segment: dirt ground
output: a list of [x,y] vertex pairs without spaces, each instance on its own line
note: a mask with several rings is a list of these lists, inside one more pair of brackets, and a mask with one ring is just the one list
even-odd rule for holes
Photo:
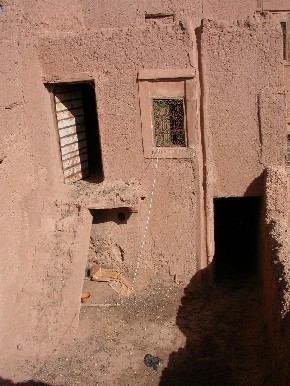
[[[153,385],[244,386],[273,385],[271,378],[266,337],[266,330],[262,316],[257,284],[254,278],[229,280],[207,287],[192,288],[195,282],[195,277],[185,289],[180,285],[160,279],[145,281],[140,285],[137,293],[129,298],[120,299],[107,283],[85,283],[85,287],[92,286],[90,290],[100,294],[94,301],[98,301],[101,306],[89,306],[85,303],[81,310],[79,332],[74,342],[62,346],[42,362],[27,362],[26,367],[22,365],[15,368],[15,372],[27,374],[27,379],[33,379],[36,383],[18,383],[18,385],[57,385],[61,386],[83,385]],[[162,358],[162,362],[156,370],[145,366],[144,357],[147,353]]]

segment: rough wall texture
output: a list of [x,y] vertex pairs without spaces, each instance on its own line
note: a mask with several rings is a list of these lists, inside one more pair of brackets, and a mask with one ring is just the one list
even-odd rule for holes
[[[55,183],[59,175],[57,162],[51,162],[54,158],[48,139],[52,135],[49,129],[50,120],[45,102],[45,90],[42,84],[41,74],[34,40],[24,31],[18,29],[16,20],[9,18],[9,10],[0,20],[1,38],[1,82],[5,90],[0,97],[1,120],[3,124],[1,134],[1,162],[0,166],[1,180],[1,225],[1,261],[2,265],[0,294],[1,326],[1,348],[3,364],[6,362],[6,356],[25,353],[36,349],[37,353],[55,343],[64,335],[68,328],[76,325],[78,317],[76,312],[79,307],[79,300],[71,298],[70,292],[80,293],[81,286],[75,290],[77,275],[82,278],[87,247],[85,234],[89,231],[90,221],[83,230],[82,226],[87,220],[87,213],[79,214],[76,208],[68,209],[69,214],[64,215],[65,209],[57,207],[55,203],[59,195],[58,187]],[[71,218],[69,229],[59,228],[65,216]],[[69,316],[70,321],[62,319],[64,314]]]
[[201,42],[201,102],[203,126],[203,135],[205,171],[207,224],[207,254],[209,263],[214,255],[213,202],[213,197],[244,196],[261,195],[263,184],[263,169],[271,164],[284,165],[286,152],[285,97],[283,85],[283,72],[281,44],[281,28],[268,13],[251,17],[246,20],[234,23],[209,21],[205,20],[202,25]]
[[[261,183],[255,183],[265,165],[282,163],[284,154],[283,99],[281,91],[280,33],[269,18],[262,17],[229,25],[206,21],[204,25],[201,45],[194,29],[200,26],[202,17],[217,17],[229,20],[244,17],[254,12],[256,2],[251,0],[238,4],[234,1],[178,1],[146,2],[132,1],[108,3],[88,0],[72,1],[4,1],[0,18],[1,45],[0,80],[5,92],[0,95],[1,130],[0,135],[1,211],[1,247],[2,265],[0,285],[1,335],[1,366],[12,364],[16,356],[40,355],[56,348],[59,341],[67,335],[72,336],[77,321],[84,270],[88,255],[92,217],[89,209],[112,209],[106,222],[93,227],[95,246],[100,238],[111,246],[105,251],[124,255],[124,267],[131,279],[135,270],[147,219],[153,180],[156,176],[154,199],[141,267],[154,274],[160,271],[190,279],[201,266],[202,239],[208,235],[213,250],[213,214],[211,205],[213,196],[255,194],[261,193]],[[155,160],[145,159],[143,155],[137,74],[142,69],[193,69],[196,73],[197,134],[193,158],[187,160],[161,159],[155,171]],[[50,95],[43,83],[53,81],[82,80],[88,73],[95,82],[95,87],[105,181],[100,191],[64,185]],[[145,21],[144,13],[171,12],[176,14],[176,21]],[[117,224],[112,216],[120,206],[133,212],[124,224]],[[205,189],[208,221],[206,234],[204,223],[203,189]],[[204,115],[200,122],[200,104]],[[199,78],[199,62],[203,65]],[[7,376],[13,373],[10,366]],[[207,175],[203,176],[205,163]]]
[[[89,246],[91,215],[86,206],[91,207],[91,199],[81,201],[76,195],[77,187],[64,185],[49,93],[43,85],[42,76],[63,78],[83,72],[91,72],[95,79],[105,179],[115,185],[114,180],[139,180],[147,198],[151,193],[155,161],[145,161],[143,157],[137,78],[137,71],[144,66],[148,68],[183,68],[190,67],[189,57],[190,43],[188,36],[178,25],[166,27],[156,25],[151,29],[104,30],[97,33],[69,34],[44,34],[37,42],[37,38],[24,30],[20,35],[17,23],[12,29],[8,11],[1,20],[3,31],[3,65],[1,69],[3,84],[10,91],[2,95],[1,106],[6,130],[2,132],[1,163],[1,173],[5,182],[0,186],[5,209],[1,214],[5,229],[1,234],[4,272],[1,281],[1,310],[5,310],[5,316],[1,320],[1,351],[6,353],[1,358],[2,365],[11,363],[16,354],[25,358],[29,355],[39,355],[55,348],[59,340],[72,332],[77,323],[81,290]],[[160,162],[157,172],[155,198],[150,221],[151,226],[141,267],[154,273],[161,269],[169,274],[186,274],[189,278],[195,273],[195,198],[192,192],[196,191],[192,161],[181,161]],[[116,226],[111,241],[124,250],[126,264],[132,277],[136,265],[149,208],[149,200],[144,200],[137,209],[139,214],[132,214],[124,226]],[[94,208],[103,207],[103,201],[96,200]],[[185,225],[183,218],[189,215],[189,222]],[[42,71],[39,64],[40,56]]]
[[272,350],[272,370],[276,380],[276,384],[283,385],[288,385],[290,373],[289,360],[290,328],[289,312],[290,312],[290,275],[289,250],[289,177],[284,168],[273,167],[265,170],[264,212],[262,219],[261,268],[262,288],[263,292],[266,322],[269,334]]
[[[204,82],[204,113],[206,117],[205,130],[205,139],[209,154],[207,163],[214,176],[214,194],[219,197],[251,195],[257,195],[261,194],[262,185],[260,179],[264,167],[272,163],[284,165],[285,159],[286,146],[285,139],[286,132],[284,115],[279,113],[285,110],[285,103],[283,91],[283,72],[281,48],[281,31],[278,26],[269,15],[262,16],[258,15],[244,21],[233,24],[205,21],[202,30],[202,67]],[[274,145],[269,151],[269,144]]]
[[[155,160],[144,160],[142,142],[137,76],[139,68],[186,68],[191,66],[189,61],[190,41],[187,34],[178,25],[168,26],[153,25],[153,27],[129,28],[121,30],[113,29],[66,36],[45,35],[40,38],[39,49],[44,77],[48,79],[62,79],[76,73],[91,73],[95,77],[99,124],[105,180],[121,179],[126,180],[137,179],[150,197],[155,165]],[[148,241],[151,246],[147,252],[145,265],[155,271],[159,269],[183,274],[187,272],[186,266],[190,265],[194,273],[195,259],[194,241],[195,205],[191,192],[196,190],[192,161],[160,160],[157,172],[151,223],[151,231]],[[140,230],[137,235],[139,239],[144,231],[148,210],[148,200],[140,208],[139,225],[135,224],[136,228]],[[124,240],[122,246],[131,257],[131,266],[136,265],[139,245],[124,245]],[[185,214],[188,218],[187,230],[176,226],[181,224]],[[117,235],[120,230],[116,229],[116,237],[126,239],[126,235]],[[188,215],[185,208],[192,206],[192,211]],[[176,233],[175,238],[169,237],[174,229]],[[186,238],[190,243],[185,243]],[[185,204],[189,199],[189,205]]]
[[[1,134],[1,195],[2,199],[1,214],[1,255],[2,261],[1,294],[1,352],[9,352],[11,336],[14,335],[13,351],[17,350],[16,345],[22,346],[23,332],[23,320],[31,321],[32,315],[32,309],[35,305],[34,288],[33,281],[39,283],[39,276],[41,268],[38,262],[39,248],[43,248],[44,240],[40,228],[45,228],[48,236],[52,230],[53,224],[50,204],[44,198],[49,191],[53,200],[53,191],[48,185],[51,181],[49,177],[53,172],[48,160],[50,149],[41,154],[41,143],[45,142],[47,132],[41,122],[43,117],[35,109],[37,96],[41,82],[39,67],[29,41],[17,28],[16,24],[17,20],[9,19],[9,11],[7,17],[1,17],[0,23],[1,35],[1,83],[5,88],[0,97],[1,115],[3,119],[3,124]],[[37,91],[33,95],[27,90],[32,87]],[[37,133],[39,126],[44,129]]]
[[[145,23],[145,14],[174,13],[177,20],[182,19],[185,17],[190,19],[197,28],[200,24],[200,19],[207,18],[233,20],[245,17],[254,13],[257,9],[257,0],[248,0],[238,3],[234,0],[228,0],[221,2],[217,0],[187,0],[183,1],[175,0],[170,1],[166,0],[159,1],[149,0],[145,2],[141,2],[137,0],[128,0],[114,3],[90,0],[81,0],[84,21],[87,28],[97,28],[120,27],[131,25],[139,26]],[[160,19],[157,23],[163,23]]]
[[17,24],[23,30],[28,30],[31,36],[32,29],[36,32],[43,30],[69,32],[83,27],[83,15],[81,5],[78,0],[66,0],[62,1],[54,0],[42,0],[38,1],[30,0],[4,0],[0,3],[3,7],[3,19],[10,18],[10,21]]

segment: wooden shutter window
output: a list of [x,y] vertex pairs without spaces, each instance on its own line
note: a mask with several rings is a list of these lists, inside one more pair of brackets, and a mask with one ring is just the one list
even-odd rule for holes
[[54,90],[55,105],[61,155],[65,182],[74,182],[84,178],[89,175],[88,155],[84,113],[83,106],[83,96],[81,88],[77,85],[57,85]]

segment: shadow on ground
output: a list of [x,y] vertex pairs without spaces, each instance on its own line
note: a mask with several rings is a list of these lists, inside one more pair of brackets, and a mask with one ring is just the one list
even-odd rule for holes
[[50,386],[49,384],[37,381],[31,380],[23,382],[15,383],[13,381],[6,379],[4,379],[0,377],[0,386],[14,386],[12,385],[19,386]]
[[[261,305],[256,277],[252,276],[226,278],[217,284],[198,289],[199,277],[195,276],[185,290],[176,318],[176,324],[186,337],[186,346],[170,354],[168,365],[163,371],[160,380],[159,386],[181,385],[200,386],[250,386],[272,385],[269,363],[267,356],[268,350],[266,338],[266,329],[263,321]],[[211,267],[203,271],[202,275],[206,277]]]

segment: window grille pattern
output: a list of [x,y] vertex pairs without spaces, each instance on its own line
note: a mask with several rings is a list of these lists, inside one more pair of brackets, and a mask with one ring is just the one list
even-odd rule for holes
[[186,129],[185,125],[184,102],[184,98],[174,99],[157,99],[153,98],[153,123],[155,138],[155,146],[160,147],[186,147]]

